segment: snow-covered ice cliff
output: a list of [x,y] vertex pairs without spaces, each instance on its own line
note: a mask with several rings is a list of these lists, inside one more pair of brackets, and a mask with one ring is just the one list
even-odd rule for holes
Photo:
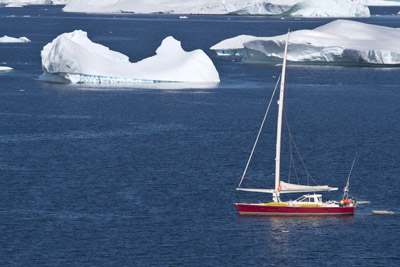
[[369,8],[365,5],[363,1],[357,0],[304,0],[294,5],[286,12],[281,15],[293,17],[369,17],[370,13]]
[[204,0],[200,1],[192,0],[138,0],[134,1],[128,0],[71,0],[63,9],[66,12],[103,13],[119,13],[123,12],[142,13],[156,13],[160,12],[164,13],[185,14],[237,14],[246,15],[250,14],[255,15],[274,15],[283,14],[287,16],[313,16],[320,17],[327,16],[346,17],[369,16],[369,9],[363,4],[364,0],[326,0],[322,1],[312,0],[232,0],[228,1],[214,0]]
[[208,56],[201,50],[196,50],[189,52],[183,50],[180,43],[172,37],[168,37],[163,40],[155,55],[135,63],[131,63],[126,55],[113,51],[102,45],[93,42],[87,37],[87,33],[78,29],[74,32],[61,34],[50,43],[45,46],[41,52],[43,72],[41,76],[42,80],[63,82],[82,83],[138,83],[171,82],[219,83],[219,75],[214,65]]

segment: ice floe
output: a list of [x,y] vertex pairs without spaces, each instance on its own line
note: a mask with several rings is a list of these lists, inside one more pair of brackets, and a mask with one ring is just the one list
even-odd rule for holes
[[200,83],[219,83],[219,75],[211,59],[200,49],[188,52],[182,50],[181,43],[170,36],[164,39],[157,50],[155,55],[135,63],[131,63],[126,55],[111,50],[107,47],[93,42],[87,37],[87,33],[81,30],[77,30],[73,32],[61,34],[50,43],[45,46],[41,52],[43,73],[40,78],[41,80],[61,82],[100,84],[154,83],[171,82]]
[[[398,45],[400,38],[400,29],[374,25],[354,21],[344,20],[337,20],[311,30],[300,30],[290,33],[288,61],[292,63],[303,64],[335,64],[346,65],[350,64],[359,65],[370,65],[374,66],[381,65],[400,65],[400,46]],[[262,63],[273,64],[282,62],[286,34],[273,37],[254,37],[255,39],[243,43],[240,36],[222,41],[211,48],[218,51],[225,50],[241,50],[243,55],[243,61],[251,63]]]
[[30,42],[32,41],[25,37],[14,38],[16,37],[2,36],[4,37],[0,37],[0,43],[25,43]]
[[13,68],[5,66],[0,66],[0,72],[5,72],[13,70]]
[[155,13],[184,14],[219,14],[260,15],[272,15],[283,14],[287,16],[316,16],[320,17],[325,16],[349,17],[362,16],[369,16],[369,8],[363,4],[365,0],[326,0],[322,1],[312,0],[232,0],[228,1],[212,0],[204,0],[200,1],[192,0],[143,0],[139,1],[123,0],[70,0],[62,11],[69,12],[100,13],[120,13],[124,12],[139,13]]

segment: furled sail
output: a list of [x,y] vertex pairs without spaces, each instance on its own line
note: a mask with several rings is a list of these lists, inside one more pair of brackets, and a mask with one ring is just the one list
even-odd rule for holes
[[328,191],[334,191],[339,189],[335,187],[330,187],[326,185],[319,186],[308,186],[304,185],[292,184],[281,181],[280,180],[281,192],[282,193],[294,193],[298,192],[300,193],[305,192],[309,192]]
[[[339,189],[336,187],[330,187],[326,185],[310,186],[294,184],[287,183],[282,181],[280,181],[280,185],[281,189],[278,191],[281,193],[300,193],[311,192],[330,191],[334,191]],[[251,192],[268,193],[272,193],[276,190],[272,189],[267,189],[247,188],[237,188],[237,190]]]

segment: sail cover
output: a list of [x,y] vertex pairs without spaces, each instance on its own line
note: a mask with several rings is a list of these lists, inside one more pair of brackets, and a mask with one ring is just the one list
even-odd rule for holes
[[[278,192],[283,193],[300,193],[311,192],[330,191],[334,191],[339,189],[336,187],[330,187],[326,185],[318,186],[308,186],[304,185],[292,184],[281,181],[280,182],[281,190]],[[251,192],[268,193],[272,193],[276,190],[272,189],[266,189],[246,188],[237,188],[237,190]]]
[[338,188],[332,187],[326,186],[328,185],[316,186],[308,186],[304,185],[292,184],[281,181],[280,180],[280,185],[282,189],[281,188],[281,193],[289,193],[304,192],[308,192],[327,191],[331,191],[338,190]]

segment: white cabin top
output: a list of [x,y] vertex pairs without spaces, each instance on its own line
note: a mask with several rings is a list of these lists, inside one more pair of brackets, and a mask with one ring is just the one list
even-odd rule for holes
[[322,203],[322,195],[320,194],[306,194],[308,195],[304,195],[297,199],[292,202],[312,203],[318,204]]

